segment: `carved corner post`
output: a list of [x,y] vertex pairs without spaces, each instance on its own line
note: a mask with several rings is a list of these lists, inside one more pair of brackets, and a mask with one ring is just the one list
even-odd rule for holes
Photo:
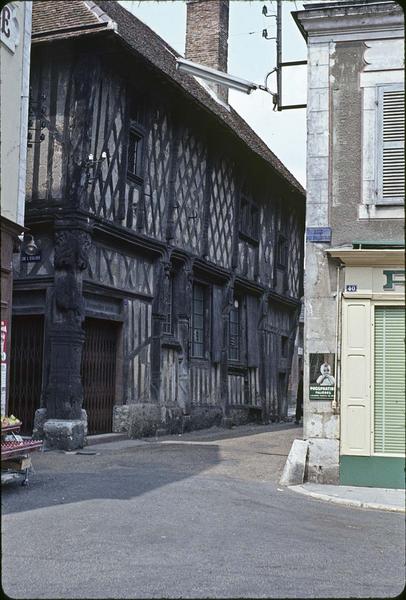
[[169,253],[165,253],[155,265],[156,273],[156,292],[152,307],[152,330],[151,353],[151,401],[159,405],[160,399],[161,377],[161,340],[163,325],[165,318],[169,289],[169,282],[171,266]]
[[229,406],[228,383],[228,358],[229,336],[229,317],[230,311],[233,305],[234,295],[234,288],[235,274],[233,273],[230,279],[225,286],[223,295],[222,314],[222,329],[221,333],[222,337],[221,358],[220,365],[220,388],[221,400],[223,407],[223,425],[226,427],[231,427],[232,423]]
[[85,336],[83,328],[85,313],[82,286],[83,272],[88,266],[88,254],[91,243],[89,227],[86,222],[82,222],[78,219],[61,218],[55,223],[55,255],[54,260],[55,276],[49,328],[50,357],[49,362],[49,378],[44,392],[47,421],[43,424],[47,446],[70,450],[84,445],[86,432],[86,413],[82,410],[83,400],[83,388],[81,378],[81,366],[82,352]]
[[192,403],[191,398],[190,373],[190,327],[192,307],[193,281],[193,261],[189,260],[184,265],[179,278],[179,283],[174,301],[177,307],[178,321],[178,339],[181,346],[182,350],[179,356],[179,375],[178,392],[179,404],[183,409],[184,417],[191,414],[191,407]]

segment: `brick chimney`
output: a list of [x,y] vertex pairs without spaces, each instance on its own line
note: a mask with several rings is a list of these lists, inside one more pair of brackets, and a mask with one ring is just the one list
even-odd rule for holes
[[[187,0],[186,44],[185,51],[185,58],[194,62],[219,70],[227,72],[229,19],[229,0]],[[228,102],[228,88],[217,84],[206,82],[217,94],[223,101]]]

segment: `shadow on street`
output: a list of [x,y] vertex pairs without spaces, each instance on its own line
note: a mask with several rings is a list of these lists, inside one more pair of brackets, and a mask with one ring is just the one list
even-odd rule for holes
[[184,446],[139,446],[122,449],[118,451],[104,449],[99,451],[96,445],[91,447],[97,455],[66,454],[54,451],[32,455],[35,472],[31,475],[29,484],[26,488],[15,482],[2,487],[2,513],[6,514],[95,499],[129,499],[146,493],[153,489],[173,483],[200,473],[220,462],[218,446],[212,445],[194,445],[186,450]]

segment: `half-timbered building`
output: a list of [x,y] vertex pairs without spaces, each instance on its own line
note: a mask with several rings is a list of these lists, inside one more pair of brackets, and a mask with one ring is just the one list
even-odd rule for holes
[[31,67],[30,128],[25,225],[30,229],[15,267],[13,333],[10,400],[12,411],[22,418],[28,430],[45,436],[51,446],[70,447],[81,445],[87,428],[88,434],[128,431],[131,436],[151,434],[159,429],[172,432],[218,424],[242,423],[254,419],[266,422],[286,415],[288,381],[302,293],[303,241],[305,203],[304,190],[288,170],[224,99],[176,69],[176,52],[143,23],[116,2],[34,2]]

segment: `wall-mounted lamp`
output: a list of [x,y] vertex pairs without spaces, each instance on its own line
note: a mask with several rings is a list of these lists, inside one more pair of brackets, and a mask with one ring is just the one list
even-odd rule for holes
[[93,183],[93,182],[95,178],[95,173],[97,166],[107,159],[107,154],[104,150],[101,154],[99,159],[95,159],[93,154],[91,152],[88,156],[88,160],[85,163],[85,167],[88,169],[92,169],[93,174],[92,176],[88,176],[87,183],[89,184]]
[[39,245],[37,245],[34,239],[33,235],[27,234],[29,235],[25,235],[24,240],[24,253],[29,256],[35,256],[39,254]]

